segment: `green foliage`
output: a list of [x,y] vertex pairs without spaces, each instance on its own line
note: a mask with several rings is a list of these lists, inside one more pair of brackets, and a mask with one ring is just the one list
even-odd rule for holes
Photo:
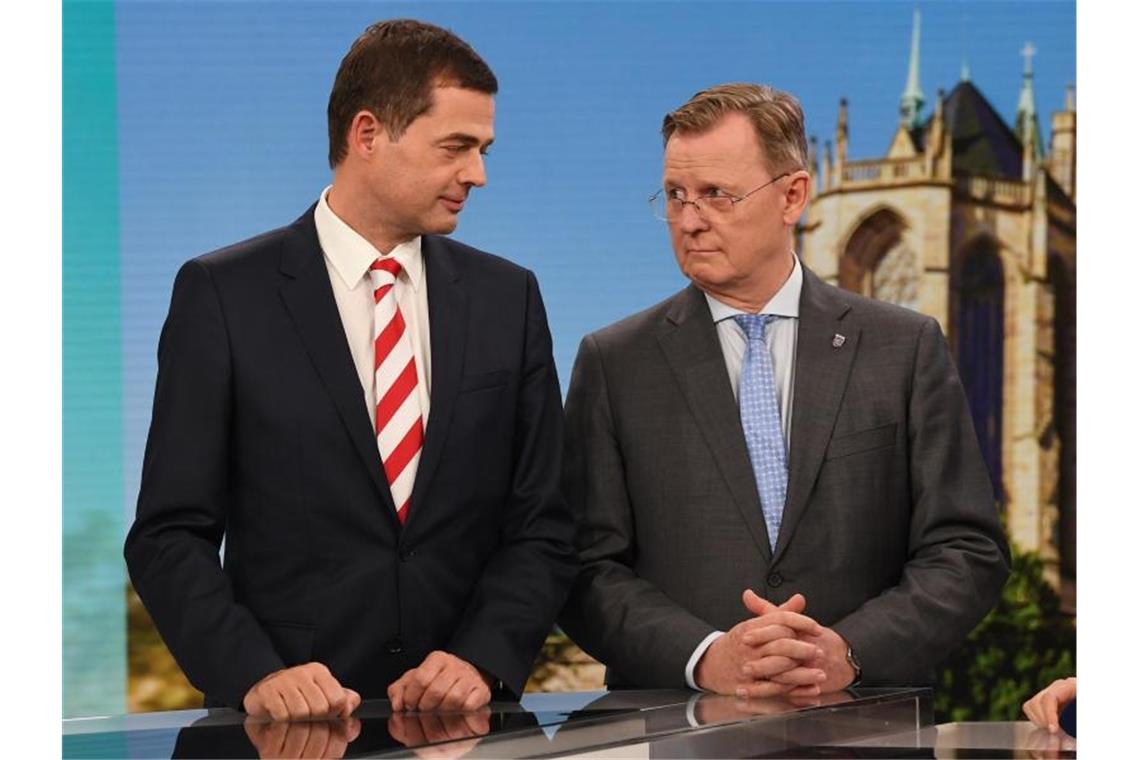
[[1073,620],[1061,611],[1059,597],[1043,576],[1043,562],[1037,554],[1012,547],[1011,574],[998,604],[969,635],[965,643],[942,664],[935,693],[934,707],[938,722],[996,720],[1001,721],[1022,720],[1021,704],[1054,680],[1075,674],[1076,629]]

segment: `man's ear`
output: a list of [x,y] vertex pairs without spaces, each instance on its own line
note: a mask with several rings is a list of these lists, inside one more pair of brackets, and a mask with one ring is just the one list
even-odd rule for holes
[[801,217],[809,200],[811,176],[806,170],[797,170],[788,175],[784,192],[784,207],[783,220],[785,224],[791,226],[796,224]]
[[354,153],[363,157],[370,158],[375,154],[381,140],[387,140],[387,134],[386,130],[377,117],[371,112],[367,110],[361,110],[354,117],[350,125],[347,138],[347,146],[350,154]]

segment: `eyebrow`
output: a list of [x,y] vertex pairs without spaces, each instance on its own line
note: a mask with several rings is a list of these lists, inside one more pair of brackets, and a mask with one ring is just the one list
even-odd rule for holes
[[[708,180],[702,180],[695,185],[694,190],[698,192],[703,192],[713,188],[723,189],[727,191],[729,187],[739,184],[738,182],[727,182]],[[670,181],[669,178],[663,178],[663,187],[667,189],[686,189],[683,183],[675,181]]]
[[453,142],[459,142],[465,145],[473,146],[478,145],[485,149],[491,146],[495,142],[493,137],[484,143],[474,136],[466,133],[456,132],[447,135],[438,140],[438,143]]

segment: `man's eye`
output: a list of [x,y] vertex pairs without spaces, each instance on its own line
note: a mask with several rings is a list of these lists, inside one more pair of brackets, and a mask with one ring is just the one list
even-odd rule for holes
[[667,200],[675,201],[684,200],[684,193],[682,190],[674,188],[676,189],[670,189],[666,191],[665,196]]
[[728,194],[719,188],[714,187],[705,192],[703,197],[710,198],[719,198],[728,197]]
[[449,153],[457,155],[465,150],[466,146],[462,145],[444,145],[443,149]]

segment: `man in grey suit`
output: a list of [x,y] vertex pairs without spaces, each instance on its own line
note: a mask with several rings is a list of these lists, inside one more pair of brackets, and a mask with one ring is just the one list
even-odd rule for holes
[[677,262],[691,285],[659,304],[582,339],[566,402],[567,434],[563,487],[579,519],[578,547],[584,567],[560,622],[573,639],[607,666],[610,686],[689,687],[739,695],[809,697],[853,685],[921,684],[995,603],[1008,573],[1009,555],[962,388],[940,327],[933,318],[827,286],[803,266],[793,251],[793,230],[807,203],[809,182],[802,110],[794,97],[765,86],[733,84],[706,89],[664,119],[664,189],[652,199],[656,214],[667,222]]

